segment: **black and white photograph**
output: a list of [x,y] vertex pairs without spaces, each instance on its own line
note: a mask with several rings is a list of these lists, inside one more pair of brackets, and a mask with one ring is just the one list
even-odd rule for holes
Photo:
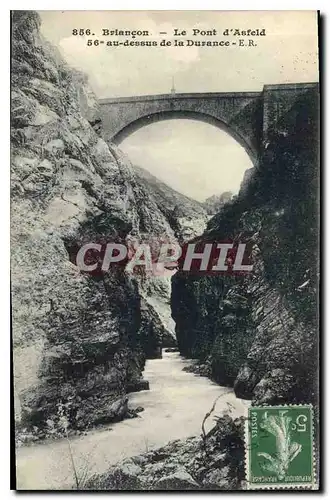
[[12,354],[14,486],[18,491],[250,491],[312,491],[320,488],[320,181],[319,12],[311,10],[211,10],[12,10],[11,15],[11,154],[10,193]]

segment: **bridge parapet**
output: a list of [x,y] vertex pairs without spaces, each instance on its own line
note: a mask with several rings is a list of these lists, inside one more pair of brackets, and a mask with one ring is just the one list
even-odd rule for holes
[[107,98],[99,99],[99,103],[102,105],[122,102],[120,103],[139,102],[152,101],[165,100],[172,99],[170,100],[185,99],[203,99],[212,98],[210,99],[219,98],[217,99],[224,98],[224,99],[231,98],[240,98],[255,97],[260,96],[262,92],[210,92],[208,93],[190,93],[160,94],[148,95],[136,96],[132,96],[113,98]]
[[245,148],[255,165],[269,131],[273,130],[283,114],[289,112],[295,101],[311,89],[317,87],[316,83],[265,85],[261,92],[233,92],[189,93],[153,95],[100,99],[102,126],[104,138],[119,144],[125,137],[144,125],[161,120],[173,118],[189,118],[201,120],[224,129],[231,135]]

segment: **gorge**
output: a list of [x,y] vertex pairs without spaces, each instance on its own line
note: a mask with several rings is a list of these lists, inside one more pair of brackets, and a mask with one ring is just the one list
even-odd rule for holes
[[[308,87],[268,130],[257,163],[245,180],[237,197],[226,202],[212,218],[202,204],[176,192],[140,167],[134,167],[116,145],[103,137],[100,105],[83,74],[67,66],[58,52],[40,35],[40,17],[33,11],[15,11],[12,15],[12,193],[12,279],[15,428],[17,439],[17,479],[19,489],[65,488],[128,489],[244,489],[242,419],[249,403],[318,403],[317,378],[313,375],[318,346],[318,216],[319,196],[318,173],[318,86]],[[71,258],[84,243],[94,241],[105,243],[110,239],[121,244],[134,237],[142,241],[165,238],[177,242],[248,241],[252,248],[253,272],[242,276],[196,276],[179,270],[165,278],[130,275],[122,269],[93,275],[80,272]],[[86,457],[96,443],[101,443],[83,487],[62,475],[69,459],[68,441]],[[204,417],[220,394],[216,424],[199,437]],[[119,460],[143,453],[125,465],[117,465]],[[177,348],[181,353],[162,353],[163,348]],[[143,439],[154,436],[150,450]],[[51,468],[59,462],[58,476]],[[127,440],[131,446],[121,454]],[[137,415],[141,403],[145,410]],[[188,371],[208,377],[197,377]],[[166,445],[172,439],[182,440]]]

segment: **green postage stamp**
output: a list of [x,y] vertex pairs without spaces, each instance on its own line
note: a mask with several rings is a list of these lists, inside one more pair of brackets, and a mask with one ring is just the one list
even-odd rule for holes
[[314,433],[313,424],[313,410],[311,405],[289,405],[285,406],[249,407],[249,417],[246,423],[246,476],[248,489],[271,488],[296,488],[313,489],[317,488],[314,471],[313,437]]

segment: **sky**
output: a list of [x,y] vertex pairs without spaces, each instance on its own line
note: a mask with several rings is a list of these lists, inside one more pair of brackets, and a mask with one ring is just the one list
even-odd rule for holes
[[237,193],[246,169],[253,166],[247,152],[228,134],[215,126],[198,121],[183,119],[165,120],[141,128],[125,139],[119,146],[128,156],[133,163],[144,167],[163,181],[178,191],[199,201],[203,201],[210,196],[226,191]]
[[[260,91],[265,84],[307,82],[318,81],[317,43],[317,16],[315,11],[153,11],[39,11],[42,21],[41,32],[51,42],[57,46],[65,60],[72,66],[88,74],[91,87],[99,98],[169,93],[174,79],[176,92],[193,92]],[[149,125],[137,131],[124,141],[121,146],[133,163],[137,163],[183,193],[200,200],[213,194],[218,194],[229,189],[237,192],[245,170],[252,166],[243,148],[225,132],[208,124],[184,120],[169,120]],[[74,36],[71,31],[76,28],[90,29],[96,36],[104,29],[149,30],[150,36],[144,40],[160,40],[165,37],[159,33],[164,31],[168,33],[168,39],[173,40],[172,33],[175,28],[189,32],[185,38],[194,39],[191,33],[192,29],[217,30],[217,37],[200,37],[196,39],[225,39],[222,34],[225,29],[266,29],[266,37],[253,37],[258,46],[252,48],[222,47],[109,47],[105,45],[86,47],[88,36]]]

